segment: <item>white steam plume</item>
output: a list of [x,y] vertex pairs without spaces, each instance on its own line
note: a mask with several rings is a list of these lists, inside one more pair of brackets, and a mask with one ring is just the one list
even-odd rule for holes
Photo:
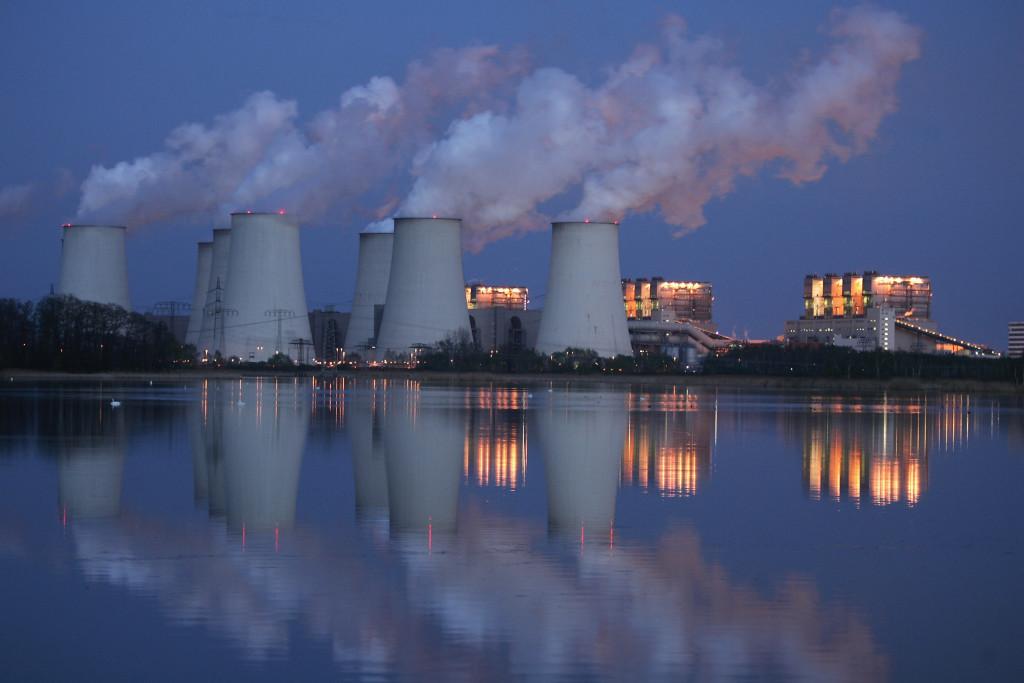
[[332,206],[361,196],[406,167],[416,150],[430,141],[455,113],[470,114],[493,105],[502,92],[501,85],[525,70],[521,52],[501,53],[494,46],[437,50],[426,61],[411,63],[401,84],[389,77],[378,77],[342,93],[337,107],[315,115],[307,125],[299,125],[297,104],[266,91],[251,95],[239,109],[216,117],[211,124],[184,124],[171,132],[162,151],[109,167],[94,166],[83,183],[78,218],[136,226],[169,219],[221,217],[232,210],[286,208],[304,220],[321,216]]
[[777,87],[755,85],[725,60],[721,44],[707,38],[687,38],[681,18],[667,21],[661,46],[641,45],[597,87],[587,87],[574,76],[557,69],[539,69],[520,82],[511,112],[484,111],[451,124],[445,136],[420,152],[414,163],[415,184],[397,213],[407,215],[448,215],[464,217],[473,248],[515,232],[545,227],[548,219],[536,213],[538,205],[576,187],[583,197],[563,218],[608,220],[655,209],[682,234],[705,223],[703,208],[710,199],[732,192],[737,176],[751,175],[768,165],[795,184],[819,179],[833,159],[841,161],[861,151],[875,135],[884,116],[896,109],[895,88],[903,65],[919,55],[920,32],[894,13],[862,7],[833,13],[830,23],[831,46],[820,60],[776,81]]

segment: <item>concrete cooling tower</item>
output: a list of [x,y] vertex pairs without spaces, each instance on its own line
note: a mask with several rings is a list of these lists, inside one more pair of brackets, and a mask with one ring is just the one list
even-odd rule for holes
[[377,343],[377,357],[408,354],[418,348],[433,346],[447,337],[471,332],[465,297],[461,244],[461,219],[396,218],[390,274],[385,305]]
[[598,222],[557,222],[552,224],[552,247],[547,291],[537,337],[536,351],[547,354],[563,351],[568,347],[591,349],[603,357],[632,354],[622,296],[618,241],[618,224]]
[[266,361],[279,352],[290,356],[297,361],[311,361],[312,338],[304,289],[298,224],[290,216],[274,213],[234,213],[231,218],[231,243],[224,303],[225,357],[239,357],[244,361]]
[[392,258],[393,232],[364,232],[359,235],[359,249],[356,282],[351,314],[344,342],[346,353],[357,353],[365,355],[367,350],[375,345],[375,329],[376,311],[385,304]]
[[535,411],[536,431],[543,453],[547,489],[549,529],[554,532],[586,535],[591,529],[593,538],[607,538],[607,533],[613,524],[620,465],[625,442],[628,413],[622,398],[587,392],[553,393],[549,404]]
[[104,225],[77,225],[65,224],[63,228],[60,275],[57,293],[61,295],[70,295],[84,301],[118,305],[130,311],[125,250],[125,227]]
[[223,310],[231,243],[231,233],[228,228],[213,229],[213,237],[210,267],[206,290],[203,295],[200,330],[196,346],[199,356],[213,357],[220,350],[223,356],[224,336],[224,324],[226,317]]
[[194,345],[198,344],[200,332],[202,328],[204,307],[205,307],[211,269],[213,242],[199,242],[197,246],[197,256],[196,277],[191,312],[186,332],[185,343]]

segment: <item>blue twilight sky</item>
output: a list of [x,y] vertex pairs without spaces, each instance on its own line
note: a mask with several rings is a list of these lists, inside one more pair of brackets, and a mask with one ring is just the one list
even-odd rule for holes
[[[57,278],[59,225],[74,218],[81,184],[93,164],[109,165],[159,151],[168,132],[183,122],[208,122],[260,89],[298,101],[301,120],[336,104],[340,93],[377,75],[402,76],[408,63],[438,48],[485,44],[525,48],[532,66],[557,66],[593,84],[642,42],[654,42],[667,15],[683,15],[690,35],[708,34],[723,41],[735,65],[756,83],[777,79],[826,43],[821,31],[834,4],[808,1],[634,2],[587,1],[303,2],[60,2],[7,0],[0,7],[0,86],[6,95],[0,113],[0,189],[32,183],[28,201],[10,203],[0,217],[0,296],[39,298]],[[947,332],[1005,349],[1007,321],[1024,319],[1021,216],[1023,210],[1020,125],[1024,118],[1024,3],[1014,2],[959,3],[907,0],[883,3],[923,30],[922,57],[904,67],[898,86],[899,110],[887,117],[866,153],[832,166],[819,182],[795,186],[765,173],[739,181],[736,191],[706,206],[707,225],[680,239],[654,214],[628,216],[622,227],[622,275],[712,280],[716,289],[715,318],[723,332],[764,338],[781,333],[784,319],[799,315],[804,273],[874,269],[887,272],[931,275],[935,292],[933,316]],[[196,240],[209,239],[209,225],[175,223],[133,228],[127,240],[132,301],[139,310],[163,300],[191,301]],[[311,223],[303,231],[305,279],[309,304],[349,307],[354,281],[356,234],[366,221],[348,214]],[[541,304],[547,275],[548,232],[539,231],[493,243],[465,259],[466,277],[526,284]]]

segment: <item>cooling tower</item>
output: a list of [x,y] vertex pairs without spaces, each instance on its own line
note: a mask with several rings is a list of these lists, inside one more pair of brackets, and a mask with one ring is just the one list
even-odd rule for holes
[[251,531],[292,527],[294,520],[301,465],[311,414],[309,401],[310,387],[307,383],[257,380],[243,384],[237,391],[228,392],[216,408],[221,414],[220,435],[223,457],[223,481],[228,527],[237,532],[244,527]]
[[224,340],[224,294],[226,285],[231,243],[231,233],[228,228],[213,229],[213,237],[210,268],[207,284],[200,313],[201,319],[200,331],[197,341],[197,350],[200,356],[213,357],[218,350],[222,351]]
[[592,530],[592,538],[607,538],[607,533],[613,524],[620,465],[625,442],[628,413],[621,397],[585,392],[579,393],[552,394],[550,404],[536,411],[536,431],[543,453],[547,489],[549,529],[554,532],[585,535]]
[[465,297],[461,250],[461,221],[456,219],[412,218],[396,218],[391,266],[385,305],[377,343],[377,356],[404,355],[420,347],[433,346],[447,337],[471,332]]
[[298,361],[311,361],[312,338],[303,283],[299,230],[296,222],[288,216],[275,213],[234,213],[231,218],[231,241],[224,301],[225,356],[251,361],[265,361],[279,351]]
[[386,300],[391,264],[394,232],[364,232],[359,235],[359,249],[356,282],[351,314],[344,342],[345,352],[365,354],[367,349],[375,345],[375,323],[377,307],[383,306]]
[[63,226],[60,276],[57,293],[61,295],[71,295],[81,300],[107,304],[115,304],[130,311],[125,250],[125,227],[104,225],[67,225]]
[[548,284],[536,345],[536,351],[547,354],[563,351],[568,347],[590,349],[604,357],[632,354],[623,301],[619,262],[618,225],[613,223],[593,222],[557,222],[552,224],[552,245]]
[[197,260],[195,285],[191,311],[185,338],[185,343],[197,346],[203,322],[203,313],[208,292],[213,252],[213,242],[199,242],[197,246]]

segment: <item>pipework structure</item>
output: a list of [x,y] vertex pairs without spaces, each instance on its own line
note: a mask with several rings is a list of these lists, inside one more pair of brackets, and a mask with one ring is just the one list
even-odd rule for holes
[[692,322],[706,329],[713,329],[712,315],[713,297],[712,284],[708,282],[686,281],[667,281],[661,277],[622,280],[622,290],[627,319],[632,320],[654,320],[662,322]]
[[581,221],[577,222],[557,222],[552,224],[552,245],[548,285],[535,348],[538,352],[549,354],[564,351],[567,347],[590,349],[603,357],[633,354],[623,305],[619,259],[619,227],[617,223]]
[[295,358],[312,339],[303,281],[298,223],[285,214],[245,212],[231,214],[231,240],[227,274],[227,284],[223,291],[224,311],[234,312],[231,318],[224,320],[224,357],[255,362],[266,361],[279,352]]
[[126,227],[122,226],[104,225],[85,225],[63,224],[60,272],[57,294],[73,296],[83,301],[117,305],[130,311],[125,244]]
[[198,347],[199,336],[202,326],[211,270],[213,251],[213,241],[206,241],[197,243],[197,256],[196,277],[191,312],[185,336],[185,343]]
[[365,354],[368,350],[374,348],[386,298],[390,276],[394,236],[394,232],[369,232],[365,231],[359,234],[359,248],[355,289],[351,313],[344,341],[344,348],[347,353]]
[[448,337],[471,336],[464,291],[460,219],[407,217],[394,219],[394,238],[387,294],[376,347],[377,358],[411,356],[421,349],[433,347]]

